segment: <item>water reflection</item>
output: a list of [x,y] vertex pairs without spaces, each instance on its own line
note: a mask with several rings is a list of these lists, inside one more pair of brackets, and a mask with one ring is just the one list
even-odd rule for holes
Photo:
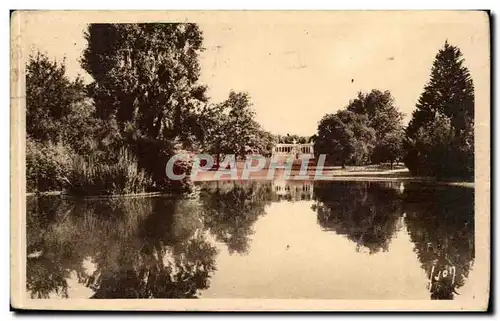
[[308,200],[312,199],[314,194],[313,192],[314,188],[313,189],[314,184],[310,181],[292,180],[276,180],[272,182],[273,190],[278,200],[299,201],[304,200]]
[[316,201],[312,208],[317,212],[318,222],[323,228],[345,236],[350,240],[356,243],[356,248],[359,252],[360,247],[366,247],[372,255],[380,250],[387,251],[392,236],[398,227],[397,222],[402,213],[402,200],[399,195],[399,183],[374,183],[366,182],[362,183],[346,182],[317,182],[314,188]]
[[263,183],[249,182],[245,183],[229,182],[213,182],[202,185],[204,192],[201,196],[201,202],[203,210],[203,220],[205,228],[213,234],[217,240],[226,244],[229,252],[243,254],[247,252],[249,247],[249,238],[253,233],[252,226],[260,216],[264,214],[264,207],[272,201],[273,195],[270,183]]
[[[292,181],[242,182],[223,181],[198,184],[199,196],[195,199],[175,199],[164,197],[89,200],[85,201],[51,197],[27,197],[27,291],[32,298],[68,297],[117,298],[194,298],[202,296],[229,298],[239,293],[247,297],[297,297],[346,298],[351,296],[377,299],[392,286],[396,297],[418,298],[421,290],[433,299],[452,299],[466,282],[474,260],[474,231],[473,190],[459,187],[437,187],[414,183],[376,182],[324,182]],[[386,278],[395,280],[377,285]],[[357,268],[356,276],[349,272]],[[405,266],[402,272],[396,266]]]
[[411,239],[415,246],[415,251],[429,279],[429,288],[432,299],[453,299],[454,295],[459,293],[458,289],[463,286],[471,268],[474,258],[474,190],[460,187],[453,187],[439,188],[412,183],[407,185],[405,192],[405,203],[406,221]]
[[78,262],[78,258],[74,252],[69,248],[65,246],[64,241],[58,239],[52,231],[58,227],[58,223],[65,214],[72,212],[74,205],[62,201],[61,199],[52,197],[27,198],[27,215],[26,219],[27,231],[27,260],[26,265],[27,289],[30,293],[32,298],[49,298],[50,294],[54,293],[64,297],[68,297],[68,286],[67,281],[72,270],[82,273],[82,269]]
[[[75,202],[70,210],[65,212],[66,205],[74,202],[59,199],[56,206],[51,205],[54,200],[46,198],[32,199],[28,204],[28,222],[37,221],[43,230],[28,224],[28,251],[28,255],[27,288],[33,298],[46,298],[53,294],[60,294],[66,298],[68,288],[67,281],[72,271],[76,272],[79,283],[83,284],[93,291],[92,298],[191,298],[197,296],[197,291],[208,287],[210,274],[215,268],[214,258],[216,254],[215,248],[207,241],[202,229],[199,207],[196,202],[161,198],[147,199],[103,200],[95,201]],[[83,263],[88,256],[95,268],[91,271],[85,268]],[[38,221],[33,215],[38,216]]]

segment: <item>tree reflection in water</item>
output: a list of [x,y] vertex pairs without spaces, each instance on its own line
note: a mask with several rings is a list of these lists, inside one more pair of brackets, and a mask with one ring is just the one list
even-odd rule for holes
[[201,184],[204,191],[201,196],[201,201],[204,212],[203,218],[205,226],[217,240],[226,244],[230,253],[246,254],[249,248],[250,242],[249,238],[253,233],[252,227],[259,217],[264,214],[265,206],[270,203],[273,198],[273,191],[270,182],[228,182],[213,182]]
[[52,293],[64,297],[68,297],[68,287],[67,280],[73,270],[82,273],[83,269],[76,256],[64,243],[59,241],[54,235],[53,231],[58,222],[67,214],[73,211],[75,206],[58,198],[40,196],[40,197],[27,197],[26,233],[27,239],[27,249],[26,276],[27,290],[30,294],[31,298],[49,298]]
[[359,252],[361,247],[366,247],[372,255],[381,250],[387,251],[390,241],[398,226],[398,219],[401,215],[401,199],[399,195],[399,183],[383,182],[385,183],[367,182],[315,182],[314,189],[315,204],[311,207],[317,212],[317,219],[320,226],[326,230],[330,230],[345,236],[350,240],[356,243],[356,248]]
[[[200,210],[196,202],[185,200],[176,200],[161,198],[151,198],[70,202],[54,198],[48,199],[40,198],[28,203],[28,255],[27,288],[32,297],[47,297],[53,293],[67,296],[67,280],[71,271],[76,272],[79,281],[93,290],[95,298],[192,298],[197,296],[197,291],[208,287],[208,280],[215,267],[214,259],[217,251],[207,241],[201,228]],[[90,258],[95,267],[94,271],[88,271],[83,265],[85,258]],[[67,211],[64,205],[70,203],[74,206]],[[54,201],[59,204],[51,206]]]
[[464,285],[474,259],[474,190],[462,187],[444,187],[426,186],[414,183],[408,183],[405,187],[405,202],[404,209],[406,213],[406,223],[412,241],[415,245],[415,251],[427,276],[431,280],[429,287],[432,299],[453,299],[454,295],[458,293],[457,289]]
[[293,201],[307,200],[312,192],[318,224],[324,229],[343,235],[356,244],[356,249],[367,248],[370,254],[388,250],[391,238],[404,220],[417,257],[430,282],[429,289],[431,299],[452,299],[466,281],[474,259],[474,189],[429,186],[419,183],[405,183],[403,192],[400,183],[378,182],[315,182],[313,187],[304,182],[248,182],[214,182],[201,184],[202,190],[199,199],[191,200],[158,197],[144,198],[88,200],[70,200],[59,197],[27,197],[27,290],[33,298],[67,297],[69,290],[68,279],[76,280],[93,291],[93,298],[196,298],[201,290],[208,288],[210,278],[215,269],[216,248],[208,241],[213,238],[227,245],[229,253],[245,254],[249,249],[254,224],[265,211],[268,203],[281,201],[280,195],[290,196]]

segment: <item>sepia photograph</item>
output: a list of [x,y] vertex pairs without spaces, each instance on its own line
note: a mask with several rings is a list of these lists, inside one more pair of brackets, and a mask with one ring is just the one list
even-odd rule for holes
[[238,311],[483,311],[489,307],[490,283],[490,13],[486,11],[14,11],[11,17],[11,303],[15,309],[72,310]]

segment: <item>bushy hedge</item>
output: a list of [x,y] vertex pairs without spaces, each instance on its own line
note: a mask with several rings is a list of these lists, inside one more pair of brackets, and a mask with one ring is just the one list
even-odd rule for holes
[[87,156],[75,155],[72,161],[68,176],[67,187],[68,193],[76,195],[102,195],[121,194],[142,193],[151,190],[152,185],[151,179],[144,170],[139,169],[137,161],[124,147],[119,153],[116,162],[106,163],[100,162],[97,158],[92,155]]
[[27,192],[63,191],[72,195],[84,196],[143,193],[154,191],[179,194],[192,192],[193,184],[190,180],[189,176],[192,165],[190,161],[177,161],[174,167],[174,173],[187,173],[185,180],[169,180],[164,169],[169,156],[160,157],[155,172],[142,168],[133,153],[123,147],[116,153],[109,153],[117,156],[107,157],[103,156],[102,152],[91,153],[87,155],[76,154],[72,149],[63,144],[41,143],[28,139],[26,150],[26,160]]
[[50,142],[46,142],[42,143],[34,141],[28,138],[26,142],[26,172],[27,192],[61,191],[63,187],[65,180],[70,168],[72,151],[67,146],[60,144],[54,144]]
[[405,164],[413,175],[432,176],[439,178],[456,178],[473,179],[474,175],[474,148],[473,143],[456,136],[453,128],[449,119],[442,116],[437,116],[433,122],[419,128],[415,138],[409,139],[405,142],[405,147],[408,152],[404,160]]

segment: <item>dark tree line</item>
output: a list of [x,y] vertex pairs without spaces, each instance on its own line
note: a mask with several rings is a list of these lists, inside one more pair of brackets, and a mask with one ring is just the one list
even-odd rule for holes
[[339,165],[361,165],[373,163],[388,162],[392,163],[402,160],[413,175],[469,179],[474,178],[474,85],[460,49],[445,42],[444,46],[437,54],[431,70],[431,77],[419,99],[410,122],[406,128],[402,124],[403,115],[399,112],[389,91],[374,90],[366,94],[361,93],[343,109],[331,114],[327,114],[319,121],[317,133],[314,137],[316,154],[326,154],[328,163]]
[[[200,72],[199,55],[203,49],[203,35],[198,25],[190,23],[149,23],[145,24],[90,24],[85,33],[87,45],[82,54],[81,66],[93,79],[87,86],[80,78],[72,80],[66,76],[64,62],[54,62],[47,55],[36,53],[29,58],[27,69],[27,179],[28,191],[66,190],[76,194],[100,194],[133,193],[157,190],[183,192],[191,188],[189,181],[175,182],[166,178],[165,165],[172,155],[179,152],[204,152],[216,155],[232,153],[242,156],[250,152],[271,153],[274,138],[256,122],[251,100],[247,93],[231,92],[227,100],[218,104],[210,102],[206,94],[206,86],[199,82]],[[189,170],[189,163],[176,163],[180,171]]]
[[[247,153],[258,153],[269,156],[275,143],[285,143],[314,141],[316,154],[327,154],[327,163],[345,166],[385,162],[393,163],[402,160],[414,175],[472,178],[474,174],[474,89],[472,80],[459,48],[446,43],[436,56],[430,78],[406,129],[402,126],[402,118],[389,91],[372,90],[368,93],[360,93],[343,110],[323,116],[318,125],[318,132],[309,138],[296,135],[275,136],[265,130],[256,122],[251,100],[246,92],[230,92],[227,100],[214,104],[206,94],[206,86],[200,83],[199,53],[203,50],[203,34],[196,24],[175,23],[171,24],[90,24],[85,34],[87,44],[80,63],[93,79],[87,86],[79,76],[73,80],[66,77],[65,62],[57,62],[40,53],[33,54],[29,59],[26,78],[27,180],[28,191],[64,190],[77,194],[135,193],[156,190],[183,192],[191,188],[189,181],[174,182],[166,179],[165,166],[170,156],[180,151],[210,153],[218,158],[231,153],[243,158]],[[178,163],[179,171],[188,171],[190,164]]]
[[295,134],[287,134],[285,135],[277,135],[276,134],[275,139],[277,143],[282,143],[289,144],[294,143],[303,144],[311,142],[312,138],[313,137],[306,136],[302,136]]

